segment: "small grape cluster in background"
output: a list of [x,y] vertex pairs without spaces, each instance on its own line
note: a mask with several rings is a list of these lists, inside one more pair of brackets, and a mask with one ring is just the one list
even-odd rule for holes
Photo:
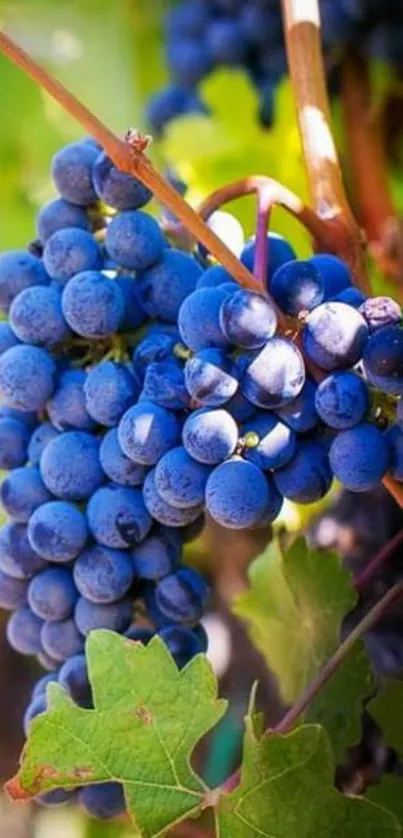
[[[151,128],[156,135],[161,135],[169,121],[190,113],[205,112],[205,107],[198,91],[199,85],[208,74],[219,67],[243,68],[255,87],[259,97],[259,120],[263,126],[270,127],[274,117],[275,88],[288,71],[284,43],[280,0],[248,0],[247,4],[239,0],[184,0],[168,13],[166,21],[166,52],[171,84],[153,97],[149,104],[148,117]],[[349,49],[386,62],[401,72],[403,65],[403,6],[394,0],[320,0],[322,30],[329,82],[332,88],[338,84],[338,68],[344,52]]]
[[[0,255],[0,308],[8,318],[0,323],[0,468],[8,470],[0,489],[0,498],[8,519],[0,531],[0,606],[13,612],[7,625],[8,642],[22,654],[35,655],[48,672],[36,685],[24,724],[46,709],[46,684],[57,679],[80,706],[92,706],[84,652],[85,637],[95,628],[106,628],[145,643],[158,631],[180,667],[206,648],[206,635],[200,621],[209,590],[203,575],[182,563],[182,545],[200,532],[206,511],[224,528],[245,529],[265,526],[277,519],[284,497],[302,504],[317,501],[328,492],[334,475],[353,492],[376,487],[387,472],[403,480],[403,411],[398,397],[403,394],[403,335],[400,308],[389,298],[368,299],[353,286],[345,264],[332,255],[320,254],[302,262],[283,238],[270,233],[267,283],[271,298],[240,288],[225,269],[199,252],[191,254],[172,247],[156,220],[142,210],[152,196],[136,179],[118,171],[92,139],[67,145],[53,158],[52,177],[60,196],[37,215],[37,240],[26,249]],[[84,809],[102,818],[117,814],[125,807],[119,784],[104,784],[77,791]],[[240,257],[249,270],[254,267],[255,241],[245,243]],[[42,798],[44,804],[60,804],[73,795],[60,790]],[[289,318],[290,333],[278,331],[278,309]]]

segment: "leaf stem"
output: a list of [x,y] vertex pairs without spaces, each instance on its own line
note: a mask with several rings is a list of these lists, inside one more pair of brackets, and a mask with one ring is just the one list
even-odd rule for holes
[[346,197],[338,156],[330,124],[330,110],[326,86],[324,64],[321,50],[319,0],[282,0],[284,26],[289,68],[296,104],[299,126],[312,202],[319,216],[327,221],[333,232],[334,245],[333,249],[350,267],[356,282],[363,290],[369,292],[368,283],[364,268],[361,232],[353,216]]
[[384,563],[388,561],[403,543],[403,528],[399,532],[382,547],[374,557],[355,578],[354,582],[354,586],[357,591],[363,590],[368,583],[384,564]]
[[122,140],[112,132],[80,101],[4,33],[0,31],[0,49],[9,59],[49,93],[69,114],[79,122],[84,129],[98,140],[116,166],[127,173],[134,175],[152,190],[160,202],[179,218],[187,229],[193,234],[194,238],[205,246],[241,285],[261,293],[262,289],[249,271],[205,223],[197,213],[180,195],[169,182],[164,179],[144,153],[147,142],[135,134],[127,141]]

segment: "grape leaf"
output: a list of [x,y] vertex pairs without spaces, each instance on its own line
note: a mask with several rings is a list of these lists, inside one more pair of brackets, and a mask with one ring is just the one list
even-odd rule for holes
[[367,838],[398,838],[401,834],[399,824],[391,813],[363,799],[344,796],[333,787],[334,767],[331,750],[325,731],[319,725],[304,725],[286,736],[273,733],[259,734],[248,719],[245,736],[241,783],[234,793],[220,798],[216,811],[217,838],[303,838],[322,836],[329,838],[356,838],[361,835]]
[[[287,550],[283,550],[278,540],[273,540],[264,553],[253,562],[249,569],[250,589],[236,598],[232,609],[235,614],[245,620],[251,639],[277,677],[282,700],[291,704],[302,692],[308,682],[314,678],[323,664],[334,652],[338,645],[342,618],[354,607],[356,595],[352,588],[350,573],[343,568],[339,557],[333,552],[309,550],[304,540],[300,537]],[[345,748],[355,743],[359,737],[362,703],[373,691],[371,671],[363,646],[358,644],[312,704],[306,716],[307,721],[319,722],[326,727],[337,757],[341,756]]]
[[387,744],[403,755],[403,722],[402,717],[403,695],[403,681],[388,679],[383,683],[383,688],[377,696],[368,704],[367,709],[382,730]]
[[378,785],[369,787],[366,793],[366,798],[372,802],[392,812],[395,816],[403,829],[403,778],[397,775],[387,774],[382,777],[381,781]]
[[221,718],[227,702],[217,699],[217,683],[210,665],[204,656],[198,656],[180,672],[161,640],[156,637],[145,647],[107,631],[95,631],[87,639],[86,651],[95,709],[85,710],[76,706],[59,685],[51,684],[48,689],[49,711],[37,717],[32,723],[19,774],[7,784],[7,792],[16,799],[28,799],[47,790],[113,780],[123,783],[128,811],[137,830],[136,834],[148,838],[159,835],[182,818],[198,813],[203,804],[206,788],[190,766],[190,755],[198,741]]

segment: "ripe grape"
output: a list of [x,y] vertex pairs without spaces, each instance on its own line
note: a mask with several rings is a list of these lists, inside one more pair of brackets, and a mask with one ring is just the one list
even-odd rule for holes
[[385,437],[375,426],[368,423],[363,423],[338,434],[332,443],[329,454],[330,464],[334,474],[349,490],[358,492],[370,490],[379,484],[388,469],[390,462],[390,455],[387,441]]

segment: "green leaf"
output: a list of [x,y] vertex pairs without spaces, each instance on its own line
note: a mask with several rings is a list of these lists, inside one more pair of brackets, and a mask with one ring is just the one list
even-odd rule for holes
[[221,718],[227,702],[217,699],[217,683],[205,656],[197,656],[180,673],[161,640],[155,637],[146,648],[109,631],[95,631],[87,640],[86,650],[95,710],[78,708],[58,685],[51,684],[48,691],[49,711],[34,719],[19,773],[6,787],[14,798],[27,799],[50,789],[114,780],[123,783],[128,811],[137,830],[135,834],[148,837],[159,835],[182,818],[199,813],[203,803],[206,788],[190,766],[190,756],[197,742]]
[[366,793],[366,798],[376,804],[390,811],[395,815],[403,829],[403,777],[389,774],[388,774],[383,776],[381,781],[378,785],[369,787]]
[[323,729],[315,725],[306,725],[285,736],[272,733],[256,734],[249,719],[245,738],[241,782],[235,793],[220,798],[216,811],[217,838],[256,838],[260,836],[268,838],[323,838],[356,838],[360,836],[367,838],[397,838],[402,834],[399,825],[392,814],[362,799],[343,796],[333,786],[334,764],[328,739]]
[[[253,562],[249,569],[250,589],[236,598],[231,610],[245,621],[252,641],[264,657],[269,667],[277,677],[281,697],[288,704],[292,704],[338,647],[342,619],[355,605],[356,595],[352,588],[350,573],[343,568],[339,557],[334,552],[309,550],[304,539],[300,538],[284,551],[278,540],[273,540],[264,553]],[[309,721],[319,722],[326,727],[337,757],[341,757],[345,748],[355,743],[359,737],[362,703],[373,691],[371,671],[363,648],[359,643],[311,706],[306,716]]]
[[403,681],[389,679],[384,682],[382,691],[368,704],[367,710],[380,727],[384,735],[387,745],[398,751],[400,755],[403,755],[403,720],[402,716],[403,696]]

